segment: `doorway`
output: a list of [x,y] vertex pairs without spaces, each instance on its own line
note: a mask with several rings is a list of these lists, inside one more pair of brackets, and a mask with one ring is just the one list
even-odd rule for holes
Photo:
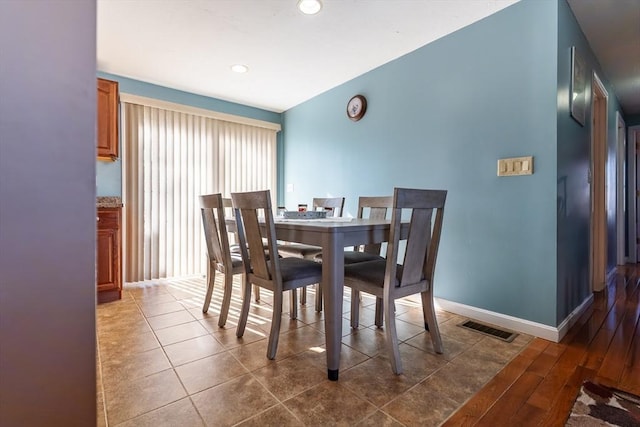
[[607,154],[607,120],[608,94],[597,74],[594,73],[591,90],[592,96],[591,109],[592,113],[591,144],[591,210],[590,233],[590,268],[591,288],[594,293],[604,289],[606,281],[607,257],[607,187],[606,176]]
[[631,263],[635,263],[639,262],[638,255],[640,255],[638,248],[639,241],[638,236],[640,229],[638,221],[638,215],[640,215],[640,210],[637,209],[637,205],[640,199],[637,194],[640,189],[638,182],[640,178],[637,173],[640,162],[640,154],[639,150],[640,140],[640,125],[628,127],[627,140],[627,210],[628,214],[627,219],[628,228],[627,237],[627,244],[628,258],[627,262]]
[[625,159],[626,151],[626,126],[623,118],[619,111],[616,114],[617,125],[616,134],[616,167],[617,171],[616,180],[616,214],[616,251],[617,255],[616,260],[617,265],[624,265],[627,259],[626,249],[625,226],[625,219],[628,218],[628,210],[626,200],[627,188],[625,176],[626,174],[626,163]]

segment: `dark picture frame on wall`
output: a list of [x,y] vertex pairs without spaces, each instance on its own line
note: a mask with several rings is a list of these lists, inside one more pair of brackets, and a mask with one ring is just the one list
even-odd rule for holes
[[584,127],[585,122],[586,106],[586,65],[582,57],[577,50],[575,46],[572,46],[571,51],[571,70],[570,105],[571,116]]

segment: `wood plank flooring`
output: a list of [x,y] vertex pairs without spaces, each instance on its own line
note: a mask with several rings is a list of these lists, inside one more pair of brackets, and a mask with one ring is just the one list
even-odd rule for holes
[[445,422],[443,426],[564,426],[583,381],[590,380],[640,395],[640,264],[619,266],[603,291],[595,294],[593,304],[580,318],[559,344],[537,338],[479,392]]

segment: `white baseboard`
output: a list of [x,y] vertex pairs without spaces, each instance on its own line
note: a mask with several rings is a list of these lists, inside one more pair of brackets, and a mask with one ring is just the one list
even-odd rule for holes
[[593,302],[594,297],[592,292],[585,300],[564,319],[558,327],[559,338],[556,342],[560,341],[566,334],[569,330],[576,322],[579,318],[588,308]]
[[559,342],[573,325],[584,311],[590,306],[593,300],[593,295],[590,295],[586,300],[571,313],[567,317],[558,327],[553,327],[543,324],[467,305],[439,298],[435,298],[435,303],[443,309],[443,310],[484,322],[514,331],[531,335],[555,342]]

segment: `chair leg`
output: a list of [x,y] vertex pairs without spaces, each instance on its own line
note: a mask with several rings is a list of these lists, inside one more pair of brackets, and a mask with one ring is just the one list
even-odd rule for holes
[[224,327],[225,325],[229,310],[231,301],[233,282],[233,274],[228,273],[224,275],[225,279],[223,300],[220,312],[218,327]]
[[301,288],[300,304],[302,305],[306,305],[307,301],[307,288],[306,286]]
[[240,316],[238,322],[237,328],[236,335],[239,338],[243,336],[246,325],[248,319],[249,311],[251,300],[251,290],[252,288],[246,277],[243,277],[244,286],[243,287],[244,290],[243,295],[242,306]]
[[[271,360],[275,358],[278,346],[280,326],[281,324],[283,300],[283,292],[274,292],[273,299],[273,308],[272,321],[270,333],[268,343],[267,354],[267,358]],[[292,291],[293,292],[297,291],[294,288]]]
[[260,288],[258,285],[254,285],[253,287],[253,291],[255,295],[255,302],[259,302],[260,300]]
[[443,347],[433,303],[433,297],[431,291],[421,292],[424,320],[425,324],[425,330],[429,331],[435,351],[441,355],[443,352]]
[[375,324],[378,328],[382,328],[383,324],[383,299],[378,297],[376,298],[375,319]]
[[388,294],[385,293],[384,302],[383,301],[384,311],[385,330],[392,371],[397,375],[402,374],[403,370],[401,358],[400,359],[399,345],[396,328],[395,317],[395,305],[393,300],[389,298]]
[[357,329],[359,326],[359,313],[360,293],[357,289],[351,288],[351,306],[350,323],[352,329]]
[[297,319],[297,289],[291,289],[290,292],[290,318],[293,320]]
[[212,295],[214,288],[215,278],[215,274],[216,270],[212,266],[209,261],[207,272],[207,289],[205,298],[202,310],[203,313],[207,313],[209,308]]
[[321,283],[319,283],[315,285],[316,303],[315,302],[316,308],[316,312],[321,312],[322,310],[323,300],[322,291],[322,287]]

